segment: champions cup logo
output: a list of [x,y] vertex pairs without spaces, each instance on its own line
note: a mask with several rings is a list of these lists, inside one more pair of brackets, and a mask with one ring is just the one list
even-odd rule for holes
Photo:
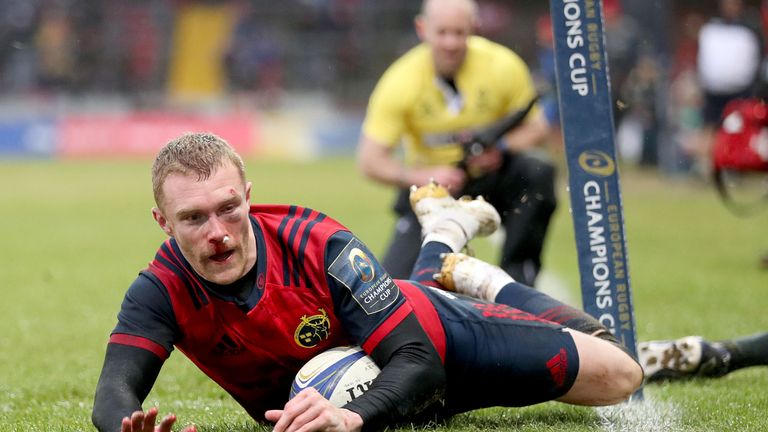
[[327,339],[330,335],[330,322],[327,313],[321,308],[318,309],[319,314],[307,317],[306,315],[301,317],[301,321],[294,334],[295,342],[300,346],[306,348],[311,348],[317,345],[323,340]]
[[612,158],[607,153],[596,150],[589,150],[581,153],[578,158],[578,165],[586,172],[597,176],[606,177],[612,175],[615,171],[615,164]]
[[362,282],[369,282],[374,279],[375,274],[374,269],[370,260],[364,252],[357,248],[351,249],[348,259],[355,273]]

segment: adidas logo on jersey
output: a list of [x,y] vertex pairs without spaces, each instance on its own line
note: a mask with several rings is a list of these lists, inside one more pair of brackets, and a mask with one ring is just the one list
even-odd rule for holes
[[224,334],[219,342],[215,346],[213,351],[214,355],[224,356],[229,355],[236,355],[242,352],[242,347],[227,334]]

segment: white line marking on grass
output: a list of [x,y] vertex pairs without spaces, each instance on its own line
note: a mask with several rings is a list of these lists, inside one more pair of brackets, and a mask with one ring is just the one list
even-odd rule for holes
[[595,408],[600,418],[602,428],[608,432],[665,432],[682,431],[680,411],[674,403],[654,401],[646,396],[644,400],[607,407]]

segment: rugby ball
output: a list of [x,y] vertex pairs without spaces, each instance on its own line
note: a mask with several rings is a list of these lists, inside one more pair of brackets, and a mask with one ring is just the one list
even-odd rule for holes
[[336,407],[341,407],[366,392],[374,379],[378,376],[380,369],[368,355],[358,346],[343,346],[330,349],[319,354],[311,359],[298,371],[292,384],[289,398],[292,398],[301,391],[309,387],[313,387]]

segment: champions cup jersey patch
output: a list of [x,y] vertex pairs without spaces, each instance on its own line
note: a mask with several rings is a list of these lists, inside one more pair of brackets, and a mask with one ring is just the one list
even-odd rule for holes
[[353,238],[333,261],[328,270],[329,274],[351,291],[352,296],[366,314],[371,315],[381,311],[393,304],[399,297],[399,289],[390,276],[375,260],[371,259],[372,253],[358,240]]
[[374,278],[376,273],[374,269],[371,261],[363,251],[357,248],[353,248],[348,257],[349,264],[350,264],[358,277],[361,281],[366,283],[371,282]]

